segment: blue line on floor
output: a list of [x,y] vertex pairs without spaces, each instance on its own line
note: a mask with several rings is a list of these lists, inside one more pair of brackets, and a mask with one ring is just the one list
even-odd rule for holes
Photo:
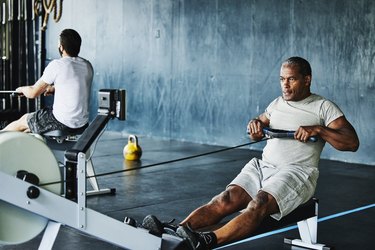
[[342,216],[353,213],[361,211],[367,209],[375,207],[375,203],[373,204],[372,204],[365,206],[350,210],[338,213],[318,219],[318,222],[320,222],[328,220]]
[[[239,241],[220,247],[216,248],[217,249],[222,249],[227,247],[237,245],[246,242],[265,237],[284,232],[299,228],[295,225],[276,230],[265,233],[250,237],[246,239]],[[369,205],[350,210],[338,213],[324,217],[318,219],[318,222],[320,222],[332,219],[346,215],[364,210],[375,207],[375,203]]]

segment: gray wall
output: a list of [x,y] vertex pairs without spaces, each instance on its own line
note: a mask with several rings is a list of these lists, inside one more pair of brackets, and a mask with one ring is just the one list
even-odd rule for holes
[[[108,130],[204,143],[231,146],[247,142],[245,131],[248,120],[262,112],[270,101],[280,95],[279,72],[281,61],[295,54],[309,59],[313,69],[312,91],[323,95],[337,103],[357,130],[362,144],[357,153],[337,152],[328,144],[323,153],[322,158],[375,165],[374,142],[375,70],[373,65],[375,61],[375,32],[375,2],[371,0],[164,0],[65,0],[63,16],[59,24],[50,20],[47,32],[47,57],[57,58],[57,36],[63,28],[74,28],[82,34],[83,42],[81,56],[90,60],[95,68],[94,88],[92,94],[92,114],[96,113],[97,91],[102,88],[123,88],[127,90],[128,118],[126,122],[113,121],[109,126]],[[261,149],[263,145],[257,144],[252,148]]]

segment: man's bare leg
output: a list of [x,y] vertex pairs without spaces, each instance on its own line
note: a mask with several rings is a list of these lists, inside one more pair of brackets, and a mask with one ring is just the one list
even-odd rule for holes
[[19,119],[14,121],[9,124],[4,128],[0,131],[16,131],[25,132],[29,132],[30,130],[28,126],[27,121],[28,114],[26,114],[19,118]]
[[185,219],[179,225],[184,225],[188,224],[192,229],[197,229],[213,225],[219,223],[221,219],[228,215],[238,211],[247,207],[252,198],[243,189],[238,186],[230,186],[224,191],[220,194],[216,196],[207,204],[200,207],[195,210]]
[[[248,203],[243,208],[247,207],[241,214],[237,216],[222,227],[212,232],[201,233],[192,231],[189,227],[183,226],[177,230],[177,234],[184,238],[188,238],[194,250],[197,246],[200,249],[212,248],[217,245],[226,243],[244,238],[256,230],[256,229],[265,217],[278,212],[279,210],[275,199],[268,193],[261,191],[257,194],[254,200],[247,198]],[[181,223],[192,224],[192,230],[203,225],[199,221],[199,219],[203,220],[206,224],[219,220],[224,213],[220,214],[216,209],[209,210],[209,204],[196,210],[185,220]],[[232,210],[233,212],[237,211],[230,203],[222,202],[221,198],[225,197],[225,191],[219,197],[219,199],[215,199],[212,201],[218,201],[223,205],[221,206],[227,213]],[[242,203],[238,202],[236,207],[241,209]],[[211,215],[208,211],[216,212],[211,216],[215,219],[210,220]],[[204,218],[205,215],[209,218]],[[227,201],[231,199],[224,199]]]
[[[200,207],[195,210],[185,219],[179,225],[189,225],[190,228],[197,229],[201,229],[204,227],[208,227],[212,225],[216,225],[220,220],[226,216],[242,209],[246,208],[251,199],[251,198],[243,189],[238,186],[230,186],[225,191],[220,194],[216,196],[208,203]],[[156,235],[163,235],[165,227],[173,229],[171,230],[176,230],[176,226],[170,223],[166,223],[161,221],[152,215],[148,215],[143,219],[142,226],[150,231]],[[214,229],[210,229],[211,232]]]
[[217,238],[217,243],[220,244],[233,241],[242,239],[244,238],[256,230],[265,217],[278,212],[279,210],[278,206],[274,197],[267,193],[262,191],[260,191],[254,200],[250,201],[246,209],[239,215],[230,221],[225,225],[214,232]]

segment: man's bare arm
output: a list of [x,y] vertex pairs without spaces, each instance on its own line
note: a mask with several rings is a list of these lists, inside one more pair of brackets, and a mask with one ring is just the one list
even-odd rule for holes
[[30,86],[26,86],[18,87],[16,90],[16,92],[22,93],[25,97],[32,99],[37,97],[41,95],[42,93],[46,91],[46,90],[49,85],[43,81],[42,80],[38,80],[34,85]]
[[344,115],[329,123],[327,127],[318,125],[319,126],[302,126],[296,131],[295,135],[295,139],[306,142],[310,136],[319,136],[330,144],[336,149],[342,151],[351,151],[355,152],[359,147],[359,140],[356,132],[352,125],[348,122]]
[[249,121],[247,129],[251,139],[255,141],[259,141],[260,140],[264,137],[263,128],[269,126],[269,122],[270,122],[264,113]]

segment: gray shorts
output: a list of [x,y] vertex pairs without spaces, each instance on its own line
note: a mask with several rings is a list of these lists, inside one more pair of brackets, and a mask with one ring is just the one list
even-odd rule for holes
[[29,114],[27,118],[27,122],[31,132],[33,133],[40,134],[46,133],[46,132],[54,130],[69,130],[70,128],[58,121],[54,116],[52,112],[52,108],[51,107],[48,107],[41,109]]
[[279,213],[271,215],[274,219],[279,220],[291,212],[300,205],[308,201],[314,194],[319,174],[318,168],[295,165],[274,166],[256,158],[252,158],[244,167],[240,173],[228,186],[235,185],[242,187],[253,199],[261,189],[274,197],[279,207]]

